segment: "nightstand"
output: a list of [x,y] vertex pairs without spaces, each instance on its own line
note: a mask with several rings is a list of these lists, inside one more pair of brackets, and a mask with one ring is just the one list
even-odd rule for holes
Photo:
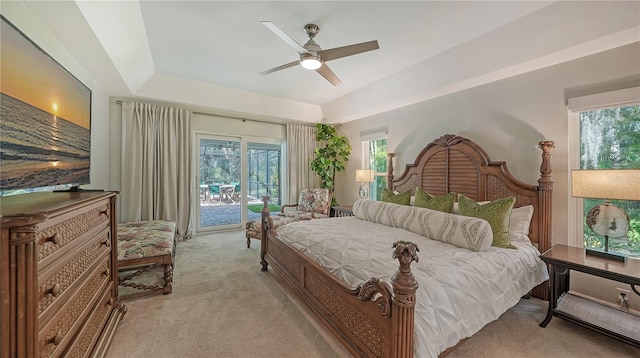
[[347,206],[343,205],[335,205],[337,206],[332,206],[332,213],[333,211],[332,217],[342,217],[353,216],[352,207],[351,205]]
[[555,245],[550,249],[542,254],[541,258],[549,267],[550,280],[549,285],[549,305],[547,315],[539,327],[546,327],[554,315],[599,332],[634,346],[640,348],[640,316],[604,303],[598,302],[582,295],[569,291],[570,277],[571,270],[579,271],[587,274],[620,282],[629,285],[636,294],[640,295],[636,286],[640,286],[640,259],[628,259],[626,263],[599,257],[586,255],[584,249],[562,245]]

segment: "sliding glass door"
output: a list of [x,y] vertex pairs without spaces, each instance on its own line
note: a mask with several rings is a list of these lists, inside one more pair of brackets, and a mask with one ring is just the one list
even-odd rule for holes
[[242,150],[242,142],[240,138],[202,135],[197,135],[197,141],[199,148],[199,161],[198,174],[200,203],[197,217],[199,218],[198,231],[205,231],[215,229],[227,229],[240,228],[243,221],[242,214]]
[[273,204],[279,206],[281,202],[282,168],[281,143],[275,140],[250,138],[218,136],[206,134],[196,134],[197,152],[197,178],[199,186],[199,204],[196,211],[197,225],[197,232],[221,230],[243,229],[246,222],[259,218],[262,205],[262,195],[269,195]]
[[261,199],[263,195],[269,195],[271,198],[271,202],[277,205],[281,205],[281,190],[280,186],[281,182],[280,178],[281,174],[281,146],[273,144],[249,142],[247,154],[248,169],[247,192],[248,198],[250,203],[262,203]]

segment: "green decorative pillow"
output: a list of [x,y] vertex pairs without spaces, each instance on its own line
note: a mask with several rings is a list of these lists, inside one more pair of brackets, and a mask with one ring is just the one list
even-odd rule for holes
[[434,196],[426,192],[419,188],[417,188],[415,197],[414,206],[420,207],[443,212],[448,213],[452,213],[455,200],[457,194],[454,192],[439,196]]
[[461,194],[458,199],[459,205],[459,215],[481,218],[487,220],[492,228],[493,236],[492,246],[515,249],[515,246],[511,245],[509,234],[509,227],[511,212],[515,202],[515,198],[513,196],[493,201],[486,204],[482,205]]
[[412,191],[408,190],[402,193],[394,194],[390,189],[384,188],[381,195],[381,202],[388,202],[403,205],[410,205]]

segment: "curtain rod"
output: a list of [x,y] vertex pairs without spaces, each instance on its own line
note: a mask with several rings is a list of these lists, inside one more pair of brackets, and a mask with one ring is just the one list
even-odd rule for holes
[[[304,124],[308,124],[305,122],[299,122],[292,120],[285,122],[279,122],[264,120],[259,120],[242,117],[231,116],[227,115],[222,115],[203,112],[195,111],[191,111],[195,114],[207,115],[214,116],[224,117],[224,118],[241,120],[244,121],[248,121],[261,123],[274,124],[283,125],[297,123]],[[115,103],[120,105],[124,102],[121,100],[116,100]],[[159,105],[155,103],[143,102],[138,103],[143,103],[157,105]]]

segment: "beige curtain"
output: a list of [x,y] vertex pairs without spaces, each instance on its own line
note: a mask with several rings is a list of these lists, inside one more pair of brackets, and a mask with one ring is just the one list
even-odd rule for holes
[[192,112],[188,110],[134,102],[122,102],[122,153],[120,221],[168,220],[175,221],[179,237],[184,238],[191,236],[192,230],[192,216],[191,208],[195,180],[189,167],[192,152],[191,133],[191,124]]
[[307,188],[320,188],[320,183],[319,177],[310,169],[310,164],[314,157],[314,151],[316,146],[315,133],[315,126],[299,124],[286,124],[286,142],[288,166],[289,200],[285,203],[296,203],[302,189]]

